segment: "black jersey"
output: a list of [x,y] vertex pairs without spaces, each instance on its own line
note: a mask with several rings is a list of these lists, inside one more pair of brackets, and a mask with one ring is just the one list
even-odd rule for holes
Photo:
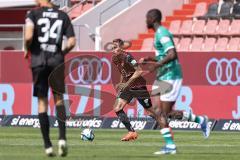
[[[136,60],[134,58],[130,53],[122,52],[124,53],[114,54],[112,58],[113,63],[117,66],[118,70],[121,74],[123,78],[122,84],[128,81],[134,73],[135,71],[135,66],[138,66],[138,64]],[[136,88],[141,87],[146,85],[146,80],[141,76],[139,77],[138,77],[130,87],[132,88]]]
[[[63,62],[62,46],[63,36],[70,37],[74,37],[74,32],[73,27],[70,20],[68,16],[65,12],[61,11],[56,8],[41,7],[32,10],[27,13],[26,20],[31,21],[34,26],[34,31],[33,40],[31,45],[30,48],[32,60],[32,67],[34,67],[44,65],[52,65],[49,63],[58,63]],[[55,62],[58,61],[60,62]]]

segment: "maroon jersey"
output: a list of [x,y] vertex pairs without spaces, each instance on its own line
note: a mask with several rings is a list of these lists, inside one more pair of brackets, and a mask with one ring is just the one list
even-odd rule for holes
[[[112,58],[112,62],[116,65],[123,78],[122,84],[128,81],[134,73],[135,72],[135,68],[134,67],[138,66],[138,64],[137,62],[131,54],[125,52],[118,54],[114,54]],[[135,80],[130,87],[133,88],[138,88],[146,85],[146,80],[142,77],[141,76]]]

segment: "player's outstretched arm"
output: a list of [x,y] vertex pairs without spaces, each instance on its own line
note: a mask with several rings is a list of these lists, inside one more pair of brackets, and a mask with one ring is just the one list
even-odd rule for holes
[[159,68],[160,67],[161,67],[166,64],[176,59],[178,59],[177,53],[175,49],[176,48],[171,48],[173,49],[170,49],[166,52],[168,52],[166,56],[160,61],[156,63],[152,66],[149,68],[150,72],[152,72]]
[[152,57],[148,56],[150,57],[145,57],[140,59],[139,62],[141,64],[146,64],[148,62],[156,62],[158,61],[154,58],[156,57]]
[[177,53],[175,49],[176,48],[171,48],[173,49],[169,49],[167,54],[166,57],[165,57],[159,62],[158,62],[156,67],[159,68],[157,67],[162,67],[163,65],[168,63],[172,61],[177,59],[178,58]]

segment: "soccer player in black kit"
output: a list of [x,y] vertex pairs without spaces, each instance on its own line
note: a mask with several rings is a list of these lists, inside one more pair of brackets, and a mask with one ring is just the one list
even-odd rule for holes
[[[24,57],[27,58],[31,55],[31,66],[33,78],[34,87],[33,96],[38,97],[38,114],[42,136],[44,141],[44,145],[47,156],[55,156],[52,145],[49,135],[49,121],[47,112],[48,110],[48,97],[49,81],[51,81],[49,77],[52,71],[58,66],[64,62],[64,56],[74,47],[76,42],[72,24],[67,14],[55,8],[53,4],[48,0],[36,0],[39,7],[32,10],[28,12],[26,17],[25,36],[25,52]],[[55,78],[54,85],[58,86],[58,91],[52,90],[56,107],[56,113],[59,127],[59,131],[58,152],[59,156],[67,156],[66,131],[65,121],[66,119],[66,113],[64,104],[63,99],[64,87],[64,69]],[[62,47],[63,36],[67,36],[67,44],[63,50]]]

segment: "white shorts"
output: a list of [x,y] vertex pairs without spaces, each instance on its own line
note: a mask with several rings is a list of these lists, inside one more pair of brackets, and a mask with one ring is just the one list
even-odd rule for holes
[[182,85],[182,79],[178,79],[176,80],[168,80],[160,81],[156,80],[153,85],[152,88],[152,95],[154,96],[158,95],[160,96],[160,100],[163,101],[174,102],[176,101],[181,89]]

